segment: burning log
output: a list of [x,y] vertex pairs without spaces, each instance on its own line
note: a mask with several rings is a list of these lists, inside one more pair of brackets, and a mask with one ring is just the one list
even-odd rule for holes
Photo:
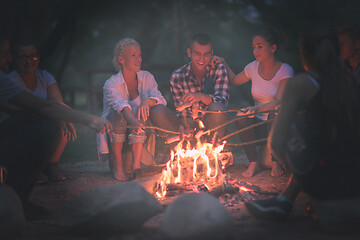
[[224,194],[234,194],[239,192],[239,188],[236,186],[235,185],[224,182],[224,183],[217,187],[213,188],[210,192],[211,195],[218,197]]

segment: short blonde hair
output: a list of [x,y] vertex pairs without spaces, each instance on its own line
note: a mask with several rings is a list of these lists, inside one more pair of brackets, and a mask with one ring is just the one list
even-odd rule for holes
[[122,67],[118,60],[118,57],[121,56],[124,51],[124,50],[133,45],[135,45],[140,46],[138,42],[136,40],[129,38],[123,38],[125,39],[121,39],[115,46],[114,51],[113,61],[113,65],[117,71],[121,71],[122,69]]

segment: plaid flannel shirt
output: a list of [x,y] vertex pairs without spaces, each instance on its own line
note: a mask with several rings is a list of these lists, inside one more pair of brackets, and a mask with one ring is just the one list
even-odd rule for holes
[[[193,75],[190,70],[191,62],[176,70],[172,74],[170,82],[170,88],[172,93],[175,106],[176,107],[182,104],[181,98],[188,92],[202,92],[208,94],[212,98],[213,102],[219,102],[227,106],[229,99],[229,81],[225,65],[221,63],[217,65],[214,69],[210,68],[207,72],[206,76],[202,80],[201,86],[198,82]],[[186,108],[186,117],[191,117],[192,109],[191,107]],[[212,85],[210,91],[205,87],[208,83],[205,81],[211,81],[210,84]],[[208,107],[204,104],[200,102],[200,109],[205,109]],[[179,118],[183,117],[182,112],[177,112],[177,115]],[[199,117],[204,115],[199,111]]]

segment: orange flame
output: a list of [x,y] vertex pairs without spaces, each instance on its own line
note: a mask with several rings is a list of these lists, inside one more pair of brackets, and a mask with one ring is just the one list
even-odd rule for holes
[[202,143],[198,140],[196,148],[190,149],[188,142],[185,150],[183,147],[183,142],[181,142],[175,147],[175,151],[171,151],[171,159],[167,162],[166,167],[157,183],[158,188],[156,194],[157,198],[164,198],[166,194],[166,185],[173,183],[192,183],[200,181],[205,181],[214,180],[218,177],[223,174],[221,163],[219,164],[217,155],[222,151],[226,142],[225,142],[214,149],[212,143]]

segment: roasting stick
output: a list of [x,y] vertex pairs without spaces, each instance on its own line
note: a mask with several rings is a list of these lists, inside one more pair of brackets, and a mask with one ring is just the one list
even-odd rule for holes
[[265,138],[263,138],[261,139],[256,140],[252,141],[239,143],[226,143],[226,145],[233,146],[241,146],[254,144],[262,142],[265,142],[269,139]]
[[232,136],[245,131],[252,128],[262,125],[269,123],[273,121],[273,119],[271,119],[255,124],[249,126],[241,129],[237,131],[231,133],[227,135],[220,139],[222,141]]

